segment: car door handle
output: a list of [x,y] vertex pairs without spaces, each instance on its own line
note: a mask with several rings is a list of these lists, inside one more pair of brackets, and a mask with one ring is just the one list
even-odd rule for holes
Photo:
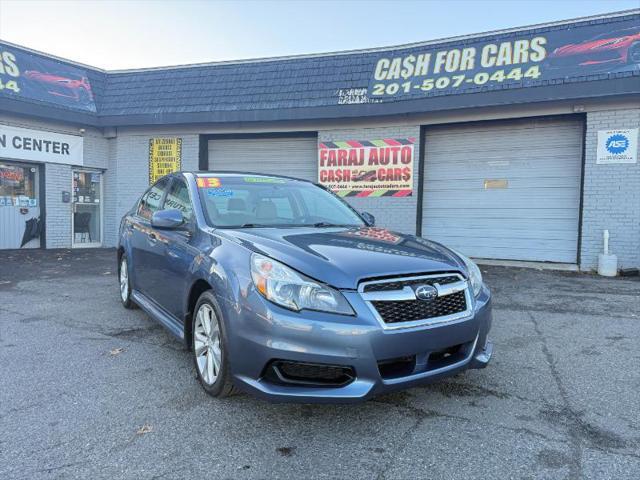
[[148,234],[148,239],[150,242],[155,244],[158,240],[159,238],[157,234],[153,232],[149,233]]

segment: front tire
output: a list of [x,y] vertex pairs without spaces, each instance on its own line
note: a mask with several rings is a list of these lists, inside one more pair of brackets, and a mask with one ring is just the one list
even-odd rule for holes
[[123,254],[120,260],[120,264],[118,272],[119,276],[120,294],[120,298],[122,303],[124,307],[128,309],[132,309],[137,308],[131,297],[131,289],[130,278],[127,259],[125,254]]
[[192,320],[192,352],[198,379],[204,390],[211,396],[221,398],[232,395],[236,391],[231,380],[226,336],[226,332],[219,305],[214,296],[209,290],[201,295],[196,304]]

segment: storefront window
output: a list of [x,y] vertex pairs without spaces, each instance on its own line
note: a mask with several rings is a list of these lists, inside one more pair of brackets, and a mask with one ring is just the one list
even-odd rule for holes
[[0,249],[35,248],[40,247],[40,237],[44,226],[40,219],[38,167],[6,161],[0,161]]
[[97,172],[74,172],[74,201],[78,203],[84,203],[97,204],[100,200],[100,182],[101,174]]
[[36,167],[12,165],[0,162],[0,206],[8,206],[37,207]]

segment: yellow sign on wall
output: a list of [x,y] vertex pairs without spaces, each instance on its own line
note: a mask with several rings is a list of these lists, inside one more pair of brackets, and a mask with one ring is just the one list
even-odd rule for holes
[[149,183],[153,184],[161,177],[173,172],[181,170],[182,138],[151,138],[149,141]]

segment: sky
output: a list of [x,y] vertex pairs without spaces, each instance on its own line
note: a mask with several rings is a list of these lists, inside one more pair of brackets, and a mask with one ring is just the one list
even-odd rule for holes
[[0,39],[104,69],[125,69],[324,52],[396,45],[534,24],[635,8],[640,8],[640,0],[427,0],[399,1],[385,0],[339,1],[329,0],[232,1],[220,0],[197,1],[146,0],[0,0]]

